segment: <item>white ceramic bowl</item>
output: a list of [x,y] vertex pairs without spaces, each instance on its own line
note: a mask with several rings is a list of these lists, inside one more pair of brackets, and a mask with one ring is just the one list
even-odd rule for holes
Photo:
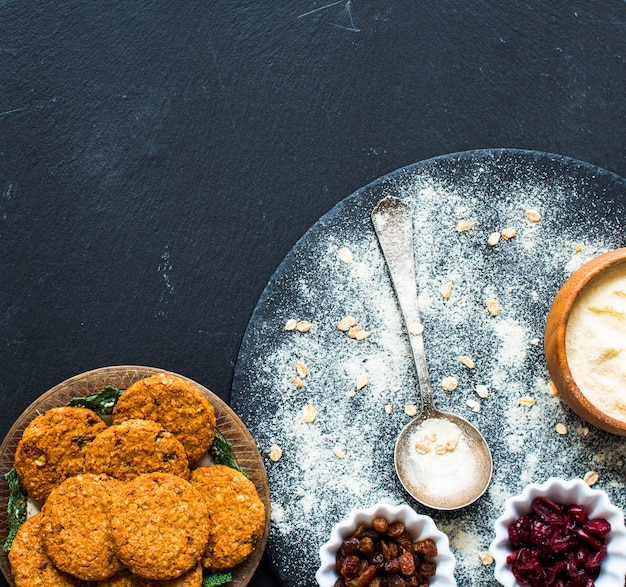
[[558,503],[573,504],[580,504],[585,507],[589,518],[605,518],[611,525],[611,529],[607,536],[607,556],[602,563],[600,573],[595,582],[596,587],[615,587],[623,585],[626,572],[626,530],[623,511],[611,503],[607,494],[602,490],[590,488],[581,478],[568,481],[556,478],[552,478],[542,484],[530,484],[517,496],[507,499],[502,515],[495,521],[495,537],[490,546],[490,550],[495,562],[495,578],[505,587],[523,587],[516,580],[506,560],[507,556],[512,553],[513,547],[508,536],[508,527],[522,515],[530,512],[530,504],[535,497],[544,496]]
[[370,524],[375,517],[384,517],[390,522],[401,521],[412,536],[414,541],[430,538],[435,542],[438,552],[437,556],[433,559],[437,564],[436,575],[431,579],[430,587],[456,587],[457,583],[454,578],[454,572],[456,561],[450,549],[448,537],[437,528],[434,522],[429,516],[418,514],[408,505],[393,505],[385,503],[380,503],[369,508],[353,510],[346,519],[338,523],[332,528],[330,539],[321,547],[320,552],[321,565],[316,574],[316,579],[320,587],[333,587],[338,577],[335,568],[335,562],[336,554],[343,539],[349,536],[362,524]]

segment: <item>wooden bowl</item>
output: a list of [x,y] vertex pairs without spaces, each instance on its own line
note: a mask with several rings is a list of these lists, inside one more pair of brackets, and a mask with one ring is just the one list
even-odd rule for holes
[[600,255],[587,262],[567,279],[555,297],[548,314],[544,334],[544,349],[548,370],[554,384],[563,400],[584,420],[600,429],[617,435],[626,436],[626,423],[610,416],[596,407],[582,392],[574,380],[568,364],[566,352],[566,327],[573,306],[579,294],[592,280],[604,271],[626,261],[626,248],[620,248]]
[[[192,382],[207,398],[215,410],[217,428],[225,439],[231,444],[235,458],[254,484],[265,507],[265,519],[263,535],[258,541],[255,549],[249,557],[231,570],[233,579],[226,587],[246,587],[252,578],[260,562],[267,542],[270,522],[270,500],[268,479],[262,458],[254,440],[243,423],[231,408],[219,397],[203,386],[181,375],[153,367],[126,365],[101,368],[77,375],[57,385],[42,395],[29,406],[18,419],[7,434],[0,448],[0,475],[4,475],[13,467],[15,451],[23,432],[29,423],[38,415],[51,408],[66,405],[71,398],[93,395],[109,384],[122,391],[138,380],[159,373],[167,373]],[[9,532],[9,521],[7,509],[9,497],[9,487],[3,482],[0,486],[0,544],[4,544]],[[0,549],[0,569],[10,587],[16,587],[11,571],[7,553]]]

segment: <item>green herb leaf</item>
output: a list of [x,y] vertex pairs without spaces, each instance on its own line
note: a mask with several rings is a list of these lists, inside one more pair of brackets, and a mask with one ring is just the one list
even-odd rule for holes
[[116,388],[110,385],[106,385],[101,391],[94,395],[86,397],[75,397],[70,399],[69,406],[76,407],[81,407],[88,408],[100,415],[111,415],[114,407],[122,392]]
[[232,581],[232,573],[228,572],[219,572],[215,571],[205,574],[203,577],[202,583],[202,587],[215,587]]
[[209,451],[209,452],[215,463],[231,467],[247,476],[245,472],[241,469],[236,460],[233,453],[232,446],[228,440],[226,440],[216,429],[214,441]]
[[9,552],[14,538],[18,530],[27,518],[27,507],[28,497],[19,480],[15,468],[11,468],[4,476],[7,482],[9,489],[9,498],[7,506],[7,514],[9,526],[9,532],[3,547],[4,552]]

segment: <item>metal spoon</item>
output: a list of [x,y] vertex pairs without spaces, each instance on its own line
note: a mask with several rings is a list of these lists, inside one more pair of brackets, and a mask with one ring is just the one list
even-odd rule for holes
[[394,458],[397,475],[408,493],[421,503],[435,509],[450,510],[467,506],[479,498],[486,490],[491,480],[493,464],[490,450],[483,436],[475,427],[462,417],[437,410],[434,405],[432,387],[428,371],[422,334],[423,328],[419,315],[414,256],[412,209],[397,197],[387,196],[372,210],[371,217],[391,278],[409,338],[418,379],[421,402],[421,411],[401,432],[396,442]]

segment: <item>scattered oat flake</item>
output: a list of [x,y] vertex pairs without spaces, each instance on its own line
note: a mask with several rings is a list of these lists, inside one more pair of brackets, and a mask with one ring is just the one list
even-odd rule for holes
[[464,220],[460,220],[457,224],[456,229],[458,233],[467,232],[472,229],[473,225],[473,221],[472,221],[468,219],[462,219]]
[[298,377],[294,377],[291,379],[291,383],[297,388],[300,389],[304,386],[304,382]]
[[360,374],[355,378],[356,386],[357,390],[361,390],[363,388],[369,383],[368,378],[366,374]]
[[528,209],[530,210],[526,210],[526,217],[529,222],[536,223],[540,221],[541,219],[541,215],[538,210],[532,209]]
[[370,336],[370,332],[361,329],[355,334],[354,338],[358,341],[364,340]]
[[449,299],[451,295],[452,289],[452,285],[453,285],[451,281],[449,281],[442,285],[440,291],[441,296],[445,299]]
[[388,403],[385,407],[385,410],[386,414],[390,415],[391,414],[393,409],[391,405],[389,404]]
[[294,319],[291,319],[287,321],[285,325],[284,330],[288,331],[292,331],[295,330],[298,323],[298,321]]
[[484,385],[478,384],[475,389],[477,395],[483,399],[487,398],[489,394],[488,388]]
[[553,381],[549,381],[548,386],[548,391],[549,395],[553,396],[557,396],[558,395],[558,391]]
[[561,423],[558,423],[555,427],[555,429],[558,434],[565,435],[568,433],[567,429],[565,425]]
[[341,247],[337,252],[340,259],[342,261],[347,264],[352,264],[353,262],[353,255],[350,249],[346,247]]
[[423,324],[416,322],[412,323],[408,325],[408,330],[409,334],[413,336],[417,336],[423,333],[424,329],[424,328]]
[[349,338],[354,339],[358,336],[356,335],[363,329],[358,325],[354,325],[356,326],[352,326],[348,331],[347,334]]
[[459,356],[459,362],[465,366],[470,369],[474,369],[475,367],[475,363],[471,357],[462,355],[463,356]]
[[311,330],[312,326],[312,323],[308,321],[302,320],[297,323],[296,328],[297,332],[305,333]]
[[584,474],[583,479],[585,483],[589,486],[592,486],[596,484],[599,479],[599,475],[597,471],[589,471]]
[[410,416],[412,417],[417,415],[417,409],[415,405],[409,404],[410,405],[406,405],[404,410],[406,415]]
[[516,229],[513,227],[507,227],[501,231],[501,235],[504,240],[509,240],[515,237],[516,235]]
[[305,423],[310,423],[314,422],[317,417],[318,412],[314,406],[310,405],[306,405],[303,411],[303,419]]
[[280,446],[276,444],[274,444],[270,447],[270,451],[268,455],[271,461],[276,462],[280,460],[282,456],[282,450]]
[[588,435],[590,430],[589,429],[587,426],[582,426],[576,431],[582,436],[586,436]]
[[480,402],[474,399],[467,399],[466,404],[472,411],[476,412],[480,412],[481,407]]
[[497,232],[492,232],[487,241],[488,245],[492,246],[492,247],[497,245],[500,240],[501,235],[500,232],[495,231]]
[[346,316],[338,322],[337,326],[340,331],[344,332],[348,332],[356,323],[356,318],[353,316]]
[[345,457],[345,450],[340,445],[336,445],[333,450],[333,452],[334,456],[340,459],[346,458]]
[[441,383],[441,387],[446,391],[450,392],[455,390],[458,386],[458,380],[453,376],[448,376],[443,379]]
[[531,407],[535,405],[535,399],[529,396],[523,396],[518,399],[518,405],[526,407]]
[[354,397],[356,394],[356,390],[354,388],[350,388],[352,389],[348,390],[347,395],[349,397]]
[[489,565],[494,563],[494,559],[490,552],[486,551],[482,552],[478,554],[480,560],[483,565]]
[[496,300],[492,299],[487,301],[486,306],[488,311],[490,315],[496,317],[499,313],[499,304]]

